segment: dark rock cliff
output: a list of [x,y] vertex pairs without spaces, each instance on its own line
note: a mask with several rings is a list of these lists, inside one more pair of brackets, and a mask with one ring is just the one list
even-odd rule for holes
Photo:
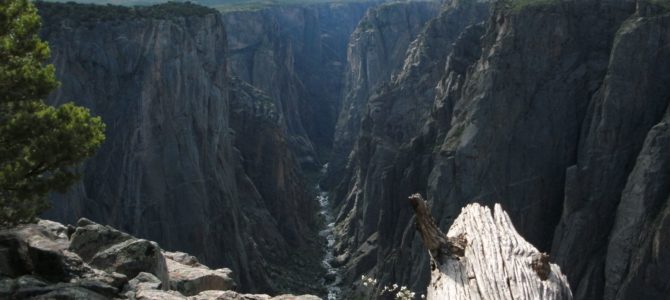
[[[320,259],[321,242],[316,234],[318,223],[316,218],[317,204],[304,178],[297,160],[289,147],[285,131],[278,117],[278,111],[269,97],[260,91],[233,76],[230,94],[230,125],[234,130],[234,144],[240,155],[246,178],[243,183],[238,183],[238,188],[250,195],[261,200],[271,219],[262,221],[254,221],[250,235],[258,236],[256,246],[265,249],[262,258],[270,264],[262,266],[275,286],[269,291],[309,291],[315,293],[321,292],[318,282],[312,279],[321,276]],[[265,231],[266,226],[275,227],[281,235],[268,235]],[[262,218],[268,216],[251,210],[250,213]],[[253,267],[248,272],[253,274],[259,271]],[[244,202],[244,196],[237,201]],[[252,286],[254,278],[250,278]]]
[[[667,275],[670,265],[660,249],[668,242],[667,207],[669,189],[664,155],[667,107],[670,96],[668,85],[668,12],[662,6],[646,3],[599,1],[523,2],[497,2],[492,13],[463,9],[477,2],[463,1],[452,3],[437,19],[429,22],[424,31],[444,35],[433,42],[439,54],[414,55],[411,48],[403,68],[390,84],[371,96],[361,115],[361,127],[343,179],[335,189],[335,201],[341,201],[339,221],[339,253],[348,259],[346,267],[350,281],[365,273],[389,282],[411,285],[419,291],[426,287],[427,257],[417,245],[406,197],[416,191],[427,194],[441,227],[447,228],[466,203],[502,204],[522,236],[543,251],[548,251],[566,275],[577,299],[630,299],[640,294],[650,299],[663,299],[670,290]],[[461,26],[436,27],[440,19],[451,22],[460,21]],[[428,66],[436,64],[412,75],[411,66]],[[430,42],[425,33],[413,45]],[[425,266],[423,270],[409,267],[418,264]]]
[[[430,112],[435,96],[435,88],[443,73],[451,49],[456,45],[478,39],[476,35],[482,31],[468,27],[487,19],[489,4],[474,2],[448,4],[436,18],[428,22],[408,48],[403,64],[388,83],[384,84],[367,99],[362,99],[365,110],[361,112],[360,131],[342,180],[334,190],[334,198],[339,207],[337,230],[340,238],[337,247],[338,254],[345,259],[345,278],[351,283],[363,274],[371,274],[385,283],[401,283],[422,290],[428,282],[427,268],[416,268],[417,264],[428,266],[428,260],[410,225],[411,210],[407,210],[406,197],[415,190],[425,190],[425,184],[420,181],[428,177],[432,147],[426,145],[425,141],[414,139],[419,133]],[[463,30],[469,33],[460,37]],[[355,61],[359,58],[349,57]]]
[[343,96],[335,131],[330,171],[326,183],[332,184],[341,174],[349,154],[359,133],[361,117],[364,113],[369,97],[384,84],[391,81],[391,75],[402,67],[407,49],[419,33],[427,21],[435,17],[439,11],[439,2],[397,2],[382,5],[369,10],[359,24],[349,40]]
[[[167,14],[140,14],[130,18],[132,8],[106,7],[43,3],[38,6],[44,18],[44,37],[51,45],[53,62],[62,85],[48,100],[53,103],[72,101],[89,108],[107,124],[107,140],[95,157],[85,164],[83,181],[67,194],[55,196],[54,208],[46,215],[70,223],[83,216],[114,226],[138,236],[156,240],[167,249],[187,251],[196,255],[212,266],[226,266],[232,268],[242,291],[313,291],[315,283],[298,277],[320,272],[315,220],[316,208],[302,180],[298,164],[287,149],[285,132],[278,129],[276,109],[266,103],[266,97],[227,76],[227,42],[224,24],[216,11],[195,15]],[[294,249],[316,249],[298,253]]]
[[582,125],[575,163],[566,170],[565,199],[561,221],[556,231],[552,251],[570,279],[578,298],[630,299],[640,297],[648,299],[665,299],[670,292],[670,284],[667,280],[670,264],[659,249],[668,243],[667,205],[670,189],[667,179],[667,153],[658,152],[666,147],[667,106],[670,101],[670,87],[667,83],[670,78],[670,22],[670,15],[666,9],[640,1],[635,13],[620,25],[611,41],[612,45],[605,76],[586,110],[587,116]]
[[267,94],[275,102],[280,118],[280,122],[286,129],[289,144],[298,157],[302,166],[314,170],[320,168],[320,164],[325,163],[319,156],[327,155],[331,145],[342,86],[347,42],[356,25],[368,8],[378,1],[363,1],[347,3],[329,3],[305,5],[273,6],[257,10],[230,11],[223,14],[224,23],[229,30],[229,68],[231,73]]
[[482,1],[458,0],[440,5],[425,2],[393,3],[368,10],[377,2],[276,6],[258,10],[219,13],[198,9],[154,12],[102,6],[81,14],[61,5],[41,4],[45,21],[44,36],[49,41],[62,87],[49,99],[53,104],[73,100],[100,115],[107,124],[107,140],[96,157],[84,165],[84,180],[67,195],[54,196],[56,205],[48,215],[70,223],[83,216],[159,242],[166,248],[191,252],[212,266],[229,266],[243,290],[317,292],[321,250],[317,237],[316,202],[311,198],[301,169],[314,170],[328,159],[331,145],[334,151],[326,182],[337,210],[335,265],[339,266],[347,295],[379,293],[351,285],[363,274],[378,278],[382,284],[397,283],[422,293],[429,280],[429,258],[417,237],[407,196],[416,192],[426,194],[440,227],[448,228],[464,206],[473,202],[502,205],[519,233],[561,267],[577,299],[664,299],[670,292],[670,261],[662,250],[670,246],[670,164],[668,160],[670,111],[670,11],[654,1]]

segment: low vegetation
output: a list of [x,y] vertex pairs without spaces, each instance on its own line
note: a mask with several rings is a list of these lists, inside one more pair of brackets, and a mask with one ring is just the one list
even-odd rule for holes
[[[384,0],[193,0],[187,1],[145,0],[77,0],[74,2],[67,2],[72,3],[104,5],[118,5],[127,7],[134,6],[165,5],[163,4],[172,3],[170,8],[175,8],[184,9],[188,11],[189,7],[179,6],[177,4],[189,4],[193,6],[198,5],[206,6],[222,12],[237,11],[252,11],[274,6],[299,5],[326,3],[341,3],[364,2],[381,2]],[[390,2],[426,1],[439,1],[437,0],[394,0]],[[51,3],[66,2],[58,0],[40,0]]]
[[507,0],[507,5],[513,10],[517,11],[525,8],[532,7],[542,6],[554,4],[558,4],[562,1],[560,0]]
[[199,0],[198,3],[212,7],[220,11],[226,12],[227,11],[244,11],[248,10],[250,11],[262,9],[267,7],[287,5],[298,5],[324,3],[337,3],[360,2],[375,1],[373,0]]
[[378,280],[371,276],[361,275],[361,282],[364,287],[379,290],[379,297],[390,297],[396,300],[405,300],[422,299],[426,299],[424,294],[419,295],[409,289],[405,286],[394,284],[382,287],[378,285]]
[[138,19],[171,19],[194,16],[201,16],[209,14],[216,13],[216,10],[189,2],[169,2],[148,6],[123,6],[107,4],[103,5],[69,2],[65,3],[49,2],[41,2],[35,2],[45,23],[53,24],[62,20],[68,20],[77,24],[95,23],[105,21],[120,21]]

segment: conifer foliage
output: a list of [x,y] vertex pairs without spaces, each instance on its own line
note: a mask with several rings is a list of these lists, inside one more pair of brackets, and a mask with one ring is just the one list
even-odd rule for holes
[[58,85],[53,65],[46,65],[50,52],[47,44],[38,37],[41,21],[32,3],[27,0],[0,0],[0,219],[0,228],[33,221],[38,214],[48,207],[47,195],[53,191],[63,192],[80,177],[76,167],[85,159],[94,154],[104,140],[104,125],[100,117],[92,117],[88,109],[69,103],[56,107],[48,105],[43,101]]

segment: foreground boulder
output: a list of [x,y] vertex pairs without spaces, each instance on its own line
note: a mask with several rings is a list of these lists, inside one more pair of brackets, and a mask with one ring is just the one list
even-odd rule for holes
[[65,230],[64,226],[54,222],[46,221],[41,221],[37,224],[22,226],[12,230],[0,230],[0,274],[6,276],[15,278],[24,275],[37,273],[46,279],[70,278],[75,276],[79,276],[87,272],[79,258],[66,250],[68,246],[68,240],[61,230]]
[[70,241],[69,250],[70,250],[76,253],[85,261],[89,261],[98,253],[114,245],[134,238],[130,235],[122,232],[111,227],[95,223],[87,219],[83,218],[77,222],[77,226],[72,235]]
[[174,253],[166,252],[165,253],[169,275],[169,288],[178,291],[184,295],[189,296],[195,295],[203,291],[212,290],[227,290],[234,289],[236,285],[231,276],[232,270],[224,268],[213,270],[199,263],[196,258],[187,254],[178,252]]
[[87,263],[93,267],[111,273],[119,273],[124,275],[128,278],[133,278],[142,272],[154,274],[163,282],[163,287],[167,288],[168,282],[167,265],[160,248],[155,242],[139,239],[110,227],[95,223],[87,219],[82,218],[78,222],[75,230],[71,237],[68,249],[77,254]]
[[93,266],[109,272],[117,272],[125,275],[130,278],[135,276],[141,272],[147,272],[156,275],[164,284],[168,284],[168,278],[166,261],[161,252],[161,250],[156,243],[141,239],[132,239],[112,246],[96,254],[89,263]]
[[0,230],[0,299],[108,299],[114,297],[127,279],[125,275],[95,269],[83,261],[80,256],[68,249],[70,242],[67,236],[67,228],[61,224],[43,220],[36,224],[23,225],[9,230]]
[[289,300],[313,300],[319,297],[285,295],[273,297],[266,295],[246,295],[231,291],[236,285],[231,276],[232,270],[223,268],[214,270],[199,263],[196,257],[180,252],[165,252],[154,242],[137,238],[108,226],[104,226],[82,218],[75,227],[43,220],[36,224],[23,225],[12,229],[0,230],[0,299],[102,299],[166,300],[206,299]]
[[561,272],[557,265],[549,263],[549,255],[540,252],[516,232],[508,215],[504,212],[499,204],[495,205],[493,212],[488,208],[475,203],[464,207],[446,235],[440,231],[432,217],[425,201],[418,194],[409,197],[416,214],[416,223],[423,241],[431,256],[431,281],[427,291],[427,299],[572,299],[572,295],[567,279]]

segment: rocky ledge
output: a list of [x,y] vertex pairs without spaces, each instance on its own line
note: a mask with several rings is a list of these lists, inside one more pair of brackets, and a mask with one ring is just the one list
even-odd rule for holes
[[224,268],[213,270],[199,262],[197,258],[185,253],[164,251],[154,242],[137,238],[108,226],[101,225],[86,219],[80,219],[75,227],[41,219],[38,223],[0,231],[0,299],[154,299],[244,299],[248,300],[291,299],[313,300],[320,298],[313,296],[299,296],[287,295],[277,296],[241,294],[234,292],[236,285],[231,276],[232,270]]

